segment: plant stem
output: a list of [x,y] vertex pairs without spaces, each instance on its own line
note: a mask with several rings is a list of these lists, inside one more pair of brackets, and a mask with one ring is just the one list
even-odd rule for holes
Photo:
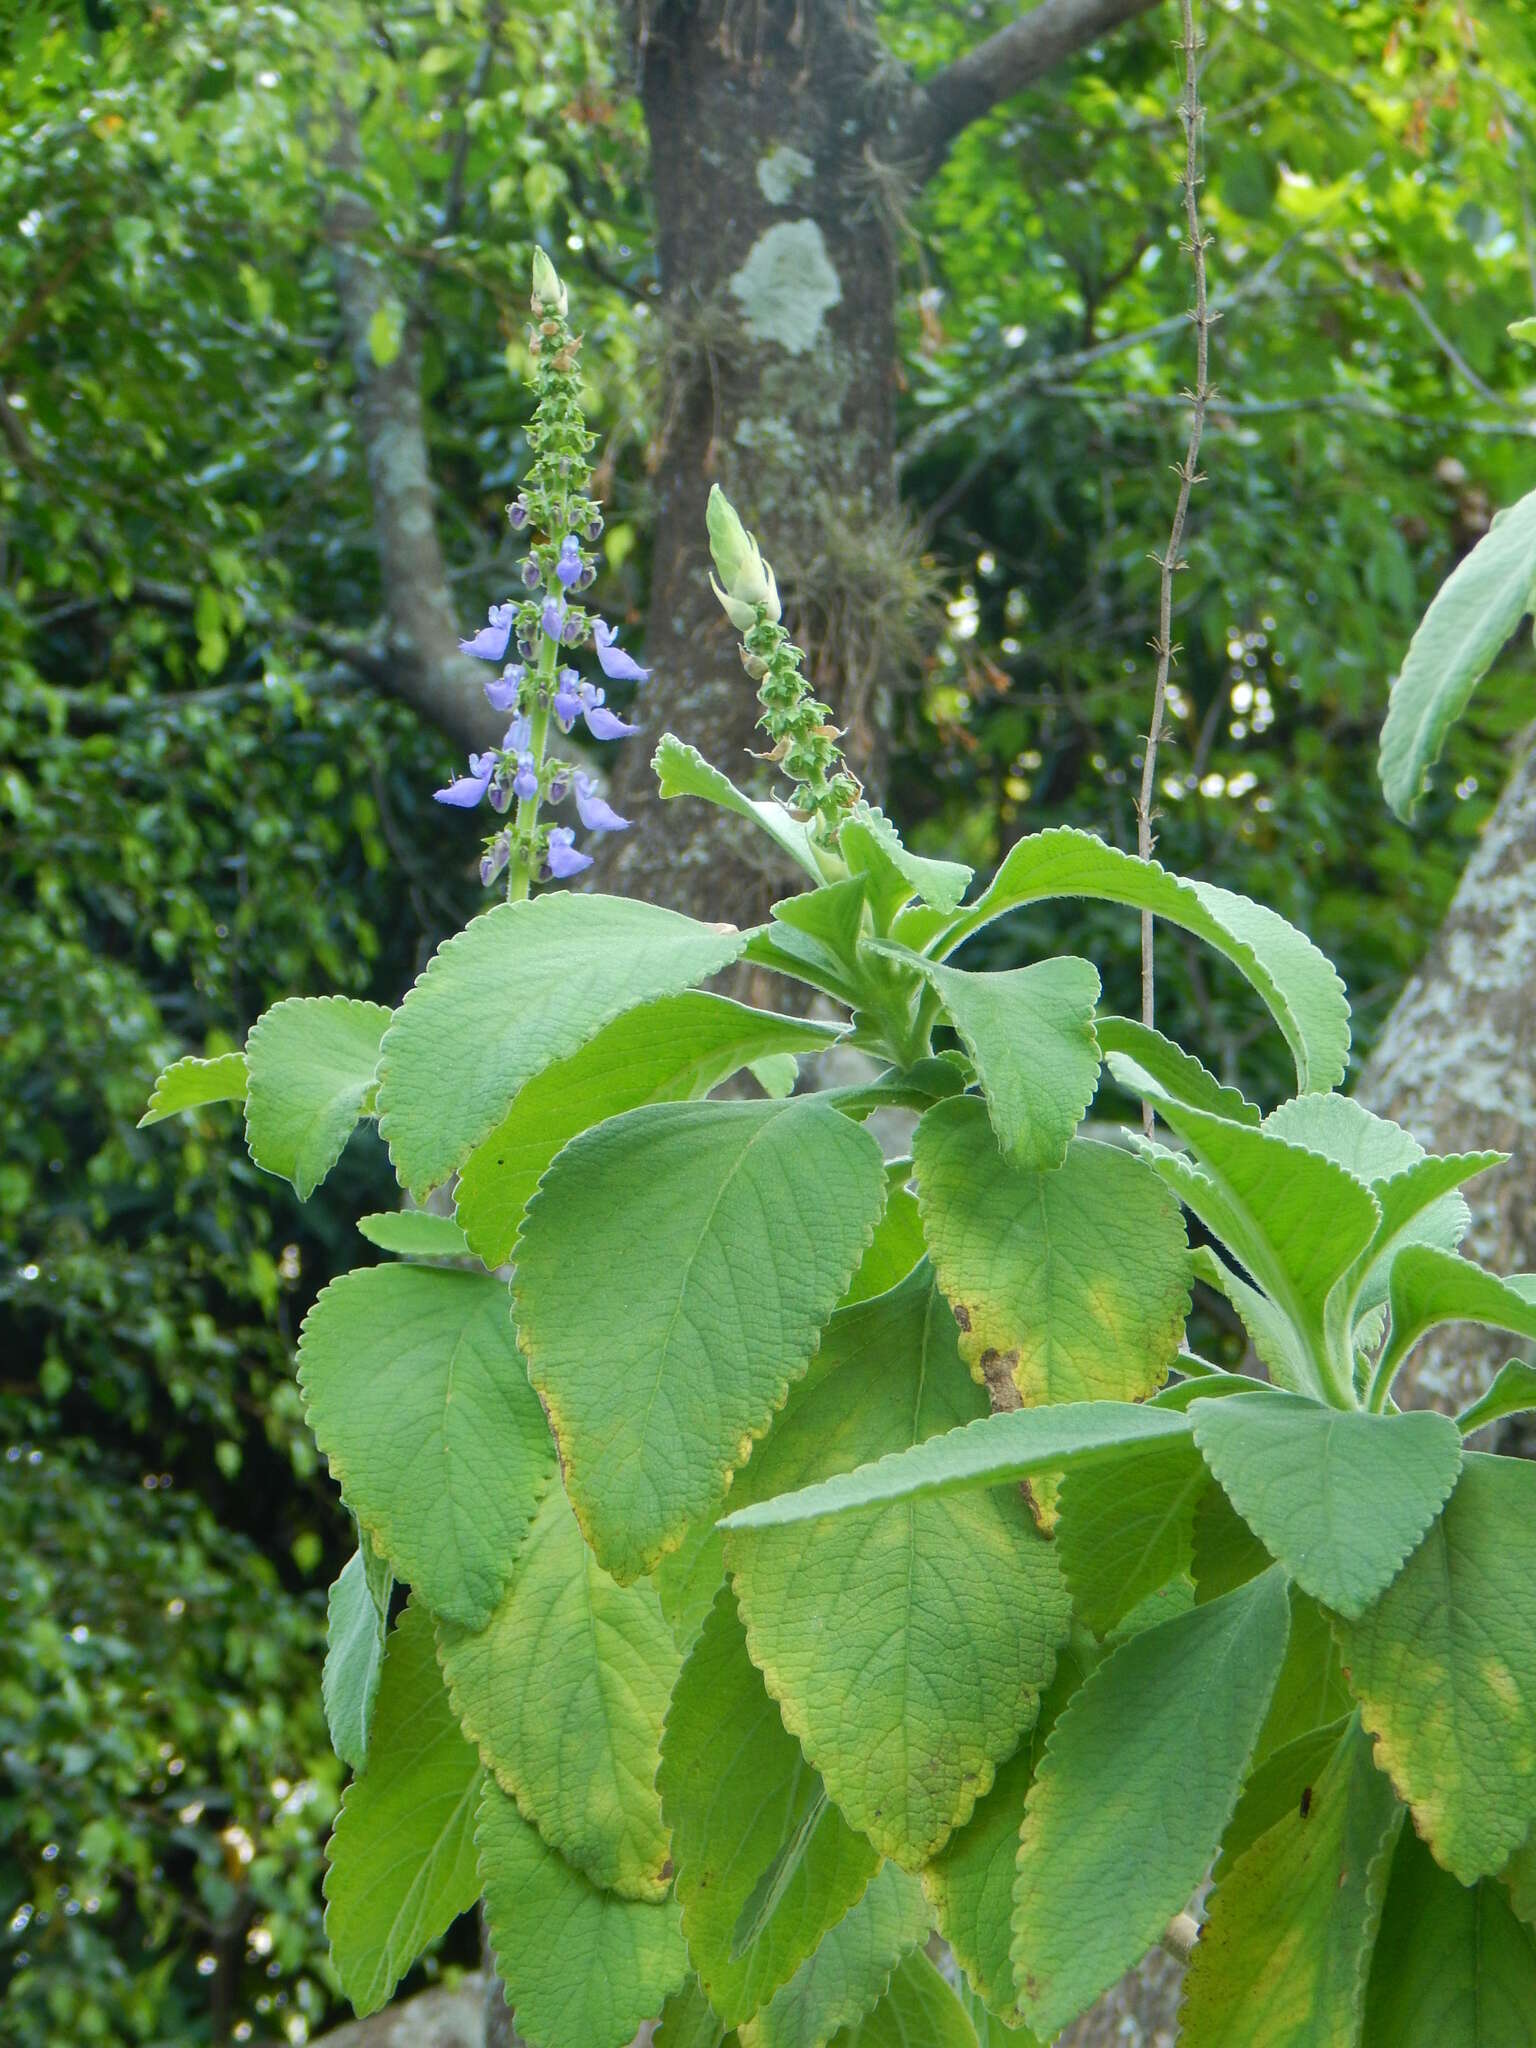
[[[529,896],[533,874],[532,846],[541,802],[541,792],[537,789],[531,797],[519,798],[514,816],[514,837],[515,851],[508,878],[507,901],[524,900]],[[541,632],[535,699],[530,716],[530,750],[533,754],[536,775],[542,776],[550,719],[549,686],[554,676],[559,650],[555,642]]]
[[[1166,552],[1158,559],[1160,570],[1159,626],[1154,646],[1157,662],[1152,712],[1145,750],[1137,811],[1138,853],[1143,860],[1151,860],[1154,843],[1152,826],[1158,749],[1162,733],[1169,676],[1176,649],[1172,637],[1173,582],[1183,564],[1180,555],[1192,486],[1201,479],[1197,463],[1211,387],[1208,380],[1209,330],[1217,317],[1208,304],[1205,259],[1206,239],[1201,226],[1198,202],[1201,121],[1198,56],[1203,41],[1196,33],[1192,0],[1181,0],[1184,87],[1178,111],[1185,135],[1184,192],[1187,233],[1184,245],[1192,260],[1194,302],[1188,314],[1196,329],[1196,381],[1188,396],[1192,406],[1185,458],[1175,469],[1180,481]],[[1142,1021],[1150,1029],[1155,1022],[1153,913],[1143,911],[1141,931]],[[1151,1104],[1143,1104],[1144,1127],[1150,1136],[1153,1123]]]

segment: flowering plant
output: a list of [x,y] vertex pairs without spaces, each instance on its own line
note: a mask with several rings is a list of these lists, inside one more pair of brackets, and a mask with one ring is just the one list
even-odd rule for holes
[[[470,639],[508,733],[439,796],[499,814],[482,868],[508,895],[444,945],[396,1009],[338,999],[282,1001],[253,1026],[244,1053],[169,1068],[149,1115],[241,1098],[253,1160],[312,1193],[360,1120],[374,1123],[409,1198],[450,1193],[453,1214],[410,1207],[358,1225],[387,1258],[333,1282],[304,1321],[298,1371],[309,1423],[357,1526],[357,1552],[332,1590],[324,1694],[337,1751],[355,1770],[330,1844],[327,1924],[339,1980],[361,2013],[382,2005],[421,1950],[481,1897],[518,2029],[540,2048],[617,2048],[660,2014],[659,2047],[813,2048],[1051,2039],[1159,1938],[1189,1948],[1188,1904],[1215,1863],[1216,1884],[1191,1957],[1182,2035],[1194,2047],[1492,2040],[1475,2016],[1536,1999],[1536,1467],[1464,1449],[1469,1431],[1536,1399],[1536,1372],[1517,1364],[1461,1419],[1395,1410],[1394,1375],[1426,1330],[1463,1316],[1536,1338],[1536,1292],[1460,1258],[1464,1181],[1499,1155],[1437,1158],[1342,1095],[1349,1007],[1328,960],[1271,910],[1068,829],[1021,839],[979,894],[966,867],[913,854],[842,763],[829,710],[811,696],[762,552],[719,493],[710,502],[711,553],[784,793],[753,798],[671,735],[655,754],[662,795],[717,803],[768,836],[805,882],[746,933],[600,893],[529,893],[588,865],[571,829],[542,818],[569,796],[589,832],[622,829],[586,768],[548,749],[580,723],[600,742],[632,731],[567,658],[591,643],[606,679],[643,675],[580,604],[598,535],[564,288],[536,259],[534,461],[512,521],[531,536],[526,591]],[[1188,931],[1241,973],[1291,1048],[1299,1093],[1267,1114],[1147,1025],[1101,1013],[1095,967],[1071,955],[994,973],[954,964],[966,939],[1019,906],[1066,895],[1118,902]],[[1267,1375],[1221,1372],[1183,1347],[1193,1277],[1229,1298]],[[835,1012],[826,1022],[747,1007],[701,986],[739,960],[803,984]],[[1162,1124],[1112,1143],[1081,1128],[1104,1076]],[[801,1065],[836,1043],[874,1056],[874,1079],[801,1091]],[[882,1106],[916,1113],[911,1158],[885,1160],[866,1122]],[[758,1096],[713,1092],[746,1071]]]

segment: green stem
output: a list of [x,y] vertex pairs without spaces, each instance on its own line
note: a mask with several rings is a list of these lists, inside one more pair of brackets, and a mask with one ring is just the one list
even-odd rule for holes
[[[540,791],[536,790],[530,798],[519,798],[514,816],[514,858],[509,872],[507,901],[525,900],[529,895],[533,874],[533,840],[541,803]],[[533,754],[536,774],[541,777],[547,744],[550,716],[548,685],[554,677],[559,651],[558,645],[541,631],[535,702],[530,717],[530,750]]]

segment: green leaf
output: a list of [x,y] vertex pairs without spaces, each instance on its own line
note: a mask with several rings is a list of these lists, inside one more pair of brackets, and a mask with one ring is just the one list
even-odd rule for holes
[[823,878],[811,848],[808,830],[776,801],[750,799],[693,747],[666,733],[658,745],[652,764],[663,800],[692,795],[745,818],[767,834],[778,847],[819,883]]
[[1188,1437],[1148,1445],[1138,1457],[1110,1466],[1083,1466],[1064,1475],[1057,1499],[1056,1548],[1077,1615],[1099,1636],[1106,1634],[1142,1601],[1191,1567],[1194,1511],[1210,1481],[1204,1464]]
[[1459,1482],[1441,1516],[1390,1588],[1360,1620],[1337,1623],[1341,1652],[1366,1725],[1377,1737],[1377,1761],[1414,1812],[1415,1825],[1443,1866],[1464,1884],[1499,1870],[1536,1821],[1536,1465],[1467,1452]]
[[178,1060],[160,1072],[144,1114],[139,1120],[138,1128],[145,1128],[192,1108],[223,1101],[243,1101],[247,1090],[247,1064],[243,1052],[231,1052],[209,1058],[190,1056]]
[[1469,1321],[1536,1339],[1536,1301],[1511,1282],[1497,1277],[1456,1254],[1430,1245],[1407,1246],[1393,1263],[1390,1281],[1391,1334],[1376,1377],[1379,1385],[1386,1388],[1414,1344],[1431,1329],[1455,1321]]
[[382,1265],[347,1274],[324,1289],[302,1324],[297,1368],[308,1421],[347,1504],[401,1578],[416,1587],[437,1615],[479,1627],[494,1608],[554,1467],[553,1445],[515,1347],[505,1288],[492,1277],[424,1266]]
[[453,1218],[422,1210],[380,1212],[360,1218],[356,1227],[365,1238],[383,1250],[403,1256],[419,1258],[465,1257],[470,1250],[463,1232]]
[[1536,2006],[1536,1931],[1519,1920],[1498,1883],[1487,1879],[1468,1889],[1443,1873],[1410,1829],[1399,1839],[1369,1977],[1361,2048],[1520,2048],[1528,2048]]
[[1101,1061],[1093,1018],[1100,988],[1098,973],[1088,962],[1067,956],[999,973],[971,973],[930,963],[924,968],[976,1068],[1000,1151],[1012,1165],[1045,1170],[1062,1165],[1070,1139],[1095,1093]]
[[308,1197],[334,1167],[373,1087],[382,1037],[392,1014],[381,1005],[340,997],[291,998],[274,1005],[253,1025],[247,1040],[246,1136],[251,1158],[264,1170],[290,1180],[301,1200]]
[[[745,1634],[730,1591],[722,1586],[678,1679],[664,1730],[659,1782],[663,1814],[672,1836],[677,1892],[690,1958],[713,2007],[729,2025],[749,2017],[790,1977],[821,1939],[861,1898],[880,1861],[875,1849],[847,1825],[784,1725],[747,1653]],[[742,1954],[740,1935],[756,1930]]]
[[1127,1091],[1140,1097],[1145,1091],[1144,1077],[1149,1078],[1158,1089],[1193,1107],[1233,1121],[1257,1125],[1262,1113],[1235,1089],[1224,1086],[1194,1057],[1163,1035],[1138,1022],[1120,1017],[1099,1017],[1096,1028],[1099,1045],[1114,1078]]
[[485,1780],[475,1833],[487,1928],[498,1973],[521,2032],[544,2048],[622,2048],[685,1980],[688,1965],[675,1903],[630,1900],[598,1888],[549,1847],[492,1779]]
[[979,2048],[1043,2048],[1036,2036],[1021,2024],[1010,2024],[989,2009],[962,1978],[958,1995],[975,2032]]
[[1391,686],[1387,716],[1382,728],[1378,767],[1384,793],[1395,814],[1407,821],[1424,791],[1449,729],[1465,708],[1474,689],[1531,606],[1536,588],[1536,491],[1502,513],[1439,589],[1412,639],[1401,670]]
[[1353,1704],[1347,1702],[1342,1712],[1323,1725],[1308,1725],[1305,1731],[1270,1753],[1251,1770],[1231,1821],[1225,1832],[1213,1875],[1218,1883],[1248,1848],[1305,1801],[1338,1751],[1342,1738],[1355,1727]]
[[1536,1408],[1536,1367],[1518,1358],[1505,1363],[1486,1392],[1456,1417],[1456,1425],[1464,1436],[1507,1416]]
[[754,1009],[712,994],[692,990],[664,997],[615,1018],[578,1051],[539,1072],[521,1089],[504,1119],[466,1160],[455,1190],[456,1213],[474,1252],[493,1269],[510,1258],[527,1204],[541,1177],[566,1143],[594,1124],[646,1104],[700,1098],[748,1063],[775,1055],[817,1051],[837,1035],[836,1028]]
[[886,1207],[842,1302],[849,1307],[887,1291],[906,1277],[926,1254],[918,1201],[906,1187],[898,1185],[889,1190]]
[[769,936],[783,951],[815,968],[823,986],[842,985],[852,990],[859,978],[857,955],[859,940],[869,927],[866,878],[858,874],[841,881],[807,890],[772,904]]
[[1372,1766],[1367,1739],[1352,1725],[1311,1790],[1304,1816],[1299,1801],[1231,1864],[1213,1894],[1186,1978],[1180,2040],[1190,2048],[1354,2048],[1358,2041],[1366,1973],[1402,1812],[1387,1782]]
[[1116,1463],[1139,1454],[1146,1444],[1186,1434],[1189,1426],[1183,1415],[1138,1404],[1106,1401],[1065,1404],[989,1415],[905,1451],[887,1455],[874,1464],[782,1496],[754,1503],[723,1518],[725,1530],[774,1527],[857,1510],[878,1503],[980,1488],[995,1488],[1043,1473],[1066,1472],[1081,1464]]
[[1155,1146],[1145,1148],[1153,1166],[1214,1235],[1241,1260],[1295,1337],[1278,1350],[1271,1325],[1255,1331],[1261,1355],[1277,1377],[1302,1381],[1290,1390],[1322,1397],[1344,1393],[1352,1364],[1330,1340],[1328,1301],[1335,1284],[1373,1241],[1381,1213],[1370,1191],[1343,1167],[1268,1130],[1229,1122],[1165,1098],[1158,1103],[1159,1114],[1197,1151],[1198,1163]]
[[734,2045],[736,2038],[713,2011],[697,1977],[690,1976],[680,1989],[671,1993],[664,2004],[653,2041],[653,2048],[722,2048],[727,2039]]
[[1025,2020],[1049,2040],[1157,1941],[1170,1917],[1188,1905],[1231,1815],[1285,1653],[1288,1615],[1283,1578],[1273,1571],[1230,1594],[1134,1635],[1092,1672],[1055,1724],[1026,1806],[1018,1856],[1012,1956]]
[[361,2018],[383,2006],[414,1961],[479,1895],[472,1830],[481,1777],[478,1757],[457,1728],[435,1660],[431,1615],[414,1599],[389,1638],[372,1726],[368,1769],[345,1792],[327,1851],[325,1928],[341,1987]]
[[386,1563],[379,1559],[366,1534],[360,1533],[360,1545],[329,1590],[327,1614],[327,1649],[322,1675],[322,1699],[335,1754],[355,1772],[361,1772],[367,1760],[369,1733],[385,1656],[388,1615],[393,1578]]
[[1232,1503],[1288,1574],[1308,1592],[1344,1616],[1355,1618],[1389,1585],[1452,1491],[1461,1467],[1461,1436],[1449,1418],[1428,1411],[1387,1416],[1340,1410],[1276,1389],[1261,1389],[1244,1398],[1196,1402],[1189,1411],[1195,1442]]
[[648,1570],[717,1502],[815,1351],[821,1327],[848,1286],[884,1204],[885,1184],[879,1146],[864,1130],[811,1097],[788,1101],[659,1105],[632,1111],[574,1139],[551,1168],[525,1216],[516,1282],[520,1339],[561,1449],[568,1491],[587,1537],[605,1568],[623,1583]]
[[655,1789],[661,1727],[680,1659],[654,1589],[648,1583],[619,1587],[603,1572],[587,1547],[560,1485],[546,1492],[519,1556],[509,1588],[484,1628],[473,1632],[446,1620],[439,1624],[439,1654],[454,1710],[486,1766],[551,1847],[596,1884],[631,1898],[658,1899],[667,1893],[668,1842]]
[[1038,1173],[1008,1165],[994,1144],[984,1105],[972,1096],[942,1102],[924,1114],[913,1139],[919,1197],[930,1254],[962,1331],[961,1350],[972,1372],[993,1390],[994,1403],[1020,1395],[1028,1405],[1096,1398],[1133,1399],[1159,1386],[1177,1355],[1189,1303],[1189,1262],[1178,1208],[1143,1162],[1117,1147],[1078,1138],[1069,1146],[1063,1166]]
[[[828,1525],[737,1530],[726,1546],[752,1659],[840,1811],[885,1854],[911,1868],[927,1860],[965,1819],[1034,1715],[1068,1628],[1069,1602],[1052,1548],[1039,1534],[1017,1492],[977,1491],[873,1506]],[[753,1458],[755,1493],[788,1491],[936,1436],[988,1411],[960,1360],[953,1317],[924,1265],[896,1290],[836,1316],[824,1337],[825,1373],[798,1397]]]
[[839,827],[838,845],[850,868],[867,877],[877,923],[884,927],[897,910],[914,897],[944,914],[957,909],[975,872],[961,863],[920,857],[908,851],[892,823],[877,809],[861,801]]
[[995,2012],[1012,2015],[1018,2003],[1011,1956],[1013,1899],[1019,1838],[1027,1793],[1054,1722],[1097,1658],[1097,1650],[1081,1631],[1061,1653],[1055,1678],[1044,1698],[1035,1725],[1016,1752],[999,1767],[992,1788],[978,1801],[973,1815],[922,1873],[924,1888],[933,1906],[940,1931],[972,1984]]
[[[1288,1588],[1291,1622],[1286,1654],[1254,1755],[1261,1762],[1321,1724],[1330,1724],[1351,1713],[1354,1704],[1344,1673],[1338,1647],[1328,1616],[1315,1600],[1292,1581]],[[1256,1546],[1259,1567],[1267,1567],[1268,1555]]]
[[841,2027],[857,2023],[884,1995],[899,1960],[927,1937],[931,1918],[918,1880],[888,1863],[879,1869],[861,1899],[827,1935],[764,2009],[739,2028],[743,2048],[824,2048]]
[[885,1995],[860,2022],[841,2029],[833,2038],[832,2048],[978,2048],[976,2033],[962,2003],[936,1966],[920,1951],[913,1951],[898,1962]]
[[381,1129],[402,1184],[418,1199],[450,1177],[504,1118],[520,1088],[543,1069],[575,1052],[617,1015],[706,979],[734,961],[747,942],[744,933],[711,928],[646,902],[566,892],[494,907],[440,947],[403,1002],[383,1042],[378,1095]]
[[1299,932],[1268,908],[1209,884],[1177,878],[1155,862],[1144,862],[1083,831],[1062,827],[1031,835],[1015,843],[982,896],[950,923],[930,949],[943,958],[974,932],[1018,905],[1065,896],[1107,900],[1150,911],[1197,936],[1231,961],[1253,986],[1276,1019],[1292,1051],[1302,1091],[1333,1089],[1345,1074],[1349,1045],[1349,1013],[1342,983],[1325,957]]
[[1324,1154],[1368,1187],[1404,1172],[1425,1158],[1424,1148],[1402,1127],[1373,1113],[1351,1097],[1337,1094],[1301,1095],[1279,1105],[1263,1119],[1263,1127],[1288,1142]]

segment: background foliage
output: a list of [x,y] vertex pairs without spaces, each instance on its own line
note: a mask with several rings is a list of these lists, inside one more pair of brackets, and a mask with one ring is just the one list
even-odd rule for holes
[[[522,271],[529,239],[544,238],[582,295],[593,416],[614,516],[604,611],[639,614],[659,396],[644,144],[621,14],[593,0],[501,10],[475,0],[381,9],[29,5],[0,30],[0,506],[0,1212],[7,1624],[1,1674],[5,2034],[23,2044],[300,2037],[336,2012],[319,1934],[318,1853],[338,1787],[317,1708],[324,1588],[351,1541],[300,1433],[288,1358],[299,1318],[326,1278],[357,1258],[348,1219],[383,1196],[384,1164],[361,1140],[306,1211],[224,1142],[223,1111],[137,1133],[148,1082],[167,1058],[230,1045],[277,995],[338,990],[394,1001],[422,958],[479,900],[464,849],[428,802],[449,750],[348,657],[374,634],[378,595],[369,497],[325,229],[342,178],[326,154],[335,94],[361,107],[365,189],[383,225],[393,303],[425,317],[424,397],[445,535],[466,620],[501,590],[505,483],[520,463]],[[1171,864],[1272,901],[1339,961],[1367,1041],[1435,925],[1521,725],[1529,663],[1510,662],[1480,696],[1413,834],[1387,818],[1372,773],[1387,677],[1432,589],[1532,470],[1529,371],[1503,325],[1532,310],[1531,31],[1519,8],[1282,5],[1212,11],[1206,87],[1218,385],[1182,590],[1175,735],[1163,759],[1161,843]],[[930,663],[894,711],[893,810],[926,845],[990,866],[1024,829],[1072,821],[1129,844],[1156,588],[1187,355],[1167,25],[1153,16],[972,130],[903,225],[903,484],[946,597]],[[1164,1027],[1250,1059],[1229,993],[1169,947],[1161,984]],[[883,24],[895,55],[924,72],[1006,15],[896,0]],[[1072,947],[1108,961],[1124,925],[1077,925]],[[1130,945],[1107,1003],[1133,1004]],[[377,358],[398,341],[388,312],[369,338]],[[1068,940],[1045,921],[1006,944]]]

